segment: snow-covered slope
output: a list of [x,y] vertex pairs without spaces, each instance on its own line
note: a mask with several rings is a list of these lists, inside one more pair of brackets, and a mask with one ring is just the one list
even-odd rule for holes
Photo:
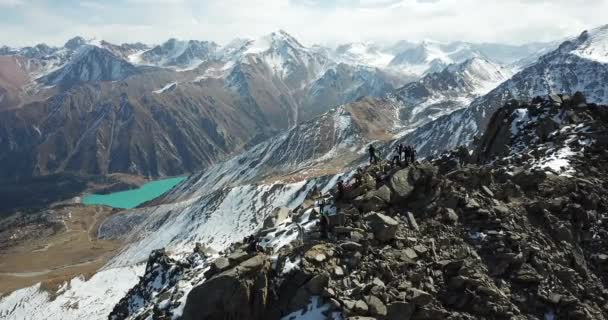
[[468,105],[476,98],[488,92],[512,76],[510,70],[493,63],[483,58],[471,58],[461,63],[448,66],[443,71],[428,74],[418,81],[409,84],[396,91],[392,96],[402,104],[401,117],[410,128],[415,128]]
[[359,42],[355,43],[349,43],[338,46],[332,54],[332,56],[337,62],[341,62],[347,64],[369,66],[380,68],[386,67],[394,57],[394,55],[390,53],[382,51],[380,47],[372,43],[366,42]]
[[76,278],[63,285],[57,293],[52,294],[42,289],[39,284],[16,291],[7,296],[0,299],[0,319],[26,320],[31,319],[73,319],[77,320],[88,319],[105,319],[114,307],[132,286],[136,284],[144,270],[144,265],[133,265],[128,267],[109,269],[98,272],[88,280],[81,277]]
[[602,58],[602,50],[608,41],[606,34],[608,26],[604,26],[584,33],[577,38],[562,43],[559,48],[543,56],[534,64],[526,68],[487,94],[474,100],[468,108],[462,109],[441,118],[420,128],[404,138],[406,142],[412,143],[418,146],[422,154],[432,154],[464,144],[472,143],[474,137],[484,130],[488,123],[490,116],[501,106],[511,99],[525,100],[537,96],[541,96],[549,94],[583,92],[591,103],[608,103],[608,91],[605,86],[608,81],[608,64]]
[[423,75],[427,73],[440,71],[447,66],[454,63],[459,63],[475,57],[484,57],[481,53],[468,44],[464,43],[446,44],[430,41],[425,41],[417,46],[406,50],[396,55],[390,63],[391,67],[398,69],[402,72],[406,73]]
[[164,43],[144,52],[138,52],[129,56],[129,61],[135,64],[152,65],[156,66],[173,68],[179,70],[186,70],[195,68],[204,62],[215,59],[219,46],[213,42],[192,40],[184,41],[173,38]]
[[100,81],[110,81],[121,80],[133,74],[137,73],[137,68],[126,61],[114,56],[110,51],[96,46],[82,45],[76,49],[69,61],[58,69],[38,79],[43,83],[49,85],[58,85],[64,88],[68,88],[78,83]]
[[582,58],[604,64],[608,64],[608,26],[604,26],[582,34],[579,38],[580,42],[572,53]]
[[240,63],[250,63],[259,64],[260,62],[268,66],[272,73],[292,88],[301,88],[320,76],[332,63],[327,56],[322,55],[315,51],[304,46],[293,37],[284,31],[281,30],[264,36],[258,39],[246,41],[243,46],[233,53]]

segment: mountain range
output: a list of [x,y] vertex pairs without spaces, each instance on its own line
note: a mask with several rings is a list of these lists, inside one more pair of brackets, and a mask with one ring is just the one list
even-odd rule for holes
[[[0,101],[1,105],[0,156],[3,180],[62,172],[101,174],[117,172],[156,176],[194,172],[171,191],[137,209],[112,212],[86,234],[119,245],[102,268],[49,289],[46,283],[24,288],[0,298],[0,316],[11,319],[44,317],[54,319],[143,318],[154,316],[187,317],[203,301],[207,311],[225,308],[220,298],[234,292],[217,285],[223,278],[250,297],[269,296],[271,283],[293,302],[281,308],[282,317],[305,306],[314,315],[318,304],[307,305],[314,284],[333,289],[314,291],[350,314],[385,316],[394,308],[421,318],[440,318],[451,312],[463,318],[504,317],[523,314],[552,318],[556,314],[601,319],[601,296],[593,285],[605,286],[605,236],[605,202],[600,197],[605,165],[605,106],[608,102],[608,25],[558,44],[515,46],[399,42],[395,45],[347,44],[335,48],[307,47],[281,30],[256,40],[236,40],[224,46],[206,42],[170,40],[160,46],[114,45],[75,38],[61,48],[42,47],[0,50]],[[362,212],[346,222],[347,239],[310,243],[316,236],[319,206],[309,197],[314,189],[330,195],[339,181],[350,181],[363,166],[366,189],[355,189],[359,194],[327,206],[330,213],[353,207]],[[420,167],[384,170],[382,166],[366,166],[368,144],[375,144],[382,159],[388,159],[397,143],[412,144],[420,154]],[[270,256],[249,253],[239,242],[253,234]],[[69,216],[83,209],[81,204],[63,203],[52,210],[69,210]],[[394,231],[392,238],[376,230],[385,227]],[[538,284],[538,290],[525,290],[521,284]],[[285,209],[294,215],[279,222]],[[276,277],[265,273],[274,264]],[[251,298],[238,307],[250,308]],[[196,300],[199,294],[215,299]],[[250,291],[254,282],[262,289]]]
[[[359,43],[341,45],[335,48],[307,47],[285,32],[278,31],[254,40],[238,39],[223,46],[207,41],[171,39],[161,45],[150,46],[139,43],[116,45],[106,42],[75,37],[59,48],[43,45],[16,49],[5,47],[0,48],[0,110],[3,114],[0,132],[0,179],[13,180],[64,172],[97,175],[119,172],[147,176],[171,176],[202,169],[337,106],[368,96],[385,97],[392,94],[403,98],[406,103],[421,104],[427,101],[460,95],[467,98],[444,109],[441,101],[429,102],[438,114],[450,112],[510,74],[512,66],[499,65],[485,54],[510,62],[531,57],[533,48],[552,46],[496,46],[505,50],[481,50],[482,46],[464,43],[442,44],[431,42],[400,44],[401,52],[397,52],[397,46],[385,47]],[[429,75],[438,70],[440,78],[460,72],[455,65],[445,71],[445,66],[471,61],[472,76],[461,88],[447,89],[456,92],[436,93],[446,88],[433,88],[434,93],[422,98],[394,90],[419,79],[432,86]]]

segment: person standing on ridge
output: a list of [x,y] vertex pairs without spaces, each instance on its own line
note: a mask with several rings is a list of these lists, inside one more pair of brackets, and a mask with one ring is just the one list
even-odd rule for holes
[[391,160],[391,166],[396,166],[400,165],[401,161],[400,156],[400,148],[395,146],[394,155]]
[[378,160],[376,155],[374,146],[371,143],[368,148],[370,160],[370,165],[373,164],[377,164]]
[[403,149],[404,157],[405,167],[409,166],[410,160],[410,147],[408,146],[404,146]]
[[416,161],[416,157],[417,153],[416,149],[413,147],[411,147],[411,153],[410,151],[411,157],[411,163],[414,165]]

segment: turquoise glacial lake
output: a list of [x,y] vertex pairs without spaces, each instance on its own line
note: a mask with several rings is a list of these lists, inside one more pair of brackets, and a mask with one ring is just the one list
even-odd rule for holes
[[123,191],[102,195],[94,194],[85,196],[82,202],[87,205],[104,205],[116,208],[130,209],[134,208],[143,203],[154,199],[167,192],[187,178],[185,177],[177,177],[149,182],[137,189]]

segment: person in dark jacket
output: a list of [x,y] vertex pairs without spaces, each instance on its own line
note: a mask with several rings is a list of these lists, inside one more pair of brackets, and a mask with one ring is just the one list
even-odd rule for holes
[[410,146],[405,146],[403,147],[404,161],[405,163],[403,164],[407,167],[409,165],[411,157],[410,156]]
[[369,155],[370,159],[369,158],[370,164],[377,164],[378,162],[378,158],[376,155],[376,150],[372,144],[370,144],[368,148]]
[[411,147],[411,153],[410,151],[411,159],[411,163],[414,164],[416,163],[416,160],[417,152],[415,148]]
[[393,157],[391,160],[391,164],[392,166],[396,166],[400,165],[401,161],[400,156],[400,148],[396,146]]

